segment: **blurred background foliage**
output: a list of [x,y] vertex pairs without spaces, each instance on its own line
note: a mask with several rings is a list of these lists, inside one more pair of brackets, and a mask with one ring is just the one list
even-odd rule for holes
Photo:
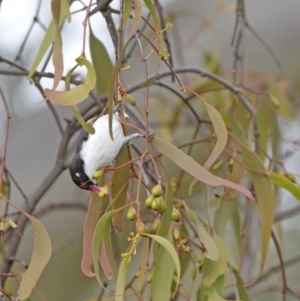
[[[300,36],[299,4],[297,0],[281,1],[238,0],[234,1],[215,0],[159,1],[154,2],[162,29],[169,23],[173,26],[160,34],[166,54],[171,54],[166,63],[171,64],[183,85],[195,92],[220,113],[228,131],[228,140],[225,148],[209,170],[214,175],[240,184],[249,189],[256,199],[256,203],[237,192],[222,186],[214,187],[198,182],[189,195],[189,189],[193,177],[165,156],[159,157],[165,169],[158,164],[164,192],[169,178],[174,195],[174,203],[181,212],[181,221],[171,223],[167,238],[174,246],[180,259],[181,277],[175,300],[266,300],[300,300],[299,279],[299,228],[296,223],[300,213],[299,163],[299,60]],[[51,89],[53,84],[52,47],[44,55],[31,81],[27,77],[52,17],[49,1],[34,1],[2,0],[0,10],[0,85],[11,114],[5,171],[2,183],[2,194],[20,207],[27,209],[27,199],[31,200],[43,186],[46,192],[38,198],[33,214],[44,224],[52,240],[52,256],[29,300],[90,300],[115,300],[114,296],[107,294],[94,278],[85,277],[80,267],[85,216],[88,209],[89,194],[74,186],[67,171],[62,171],[45,186],[55,165],[62,138],[67,136],[71,139],[65,145],[64,170],[74,152],[79,127],[69,107],[44,101],[44,89]],[[136,109],[127,105],[131,123],[140,127],[138,109],[143,114],[146,101],[149,105],[149,125],[161,139],[172,143],[203,166],[215,146],[217,138],[205,105],[188,89],[184,94],[163,61],[157,71],[158,54],[153,54],[146,60],[148,77],[169,72],[165,78],[158,76],[149,87],[149,94],[140,88],[146,77],[141,52],[146,57],[157,43],[150,25],[156,23],[143,1],[143,14],[149,24],[140,20],[136,24],[142,34],[126,48],[122,67],[130,66],[130,70],[120,72],[125,91],[136,99]],[[96,2],[92,0],[85,44],[85,57],[93,64],[97,74],[97,86],[78,108],[86,121],[100,112],[107,101],[106,93],[112,69],[116,59],[111,29],[113,23],[118,28],[120,20],[120,1],[97,1],[103,10],[98,12]],[[16,296],[22,274],[30,260],[33,242],[33,231],[31,226],[24,231],[13,230],[5,222],[1,246],[2,284],[6,280],[3,290],[7,295]],[[125,300],[151,300],[163,299],[152,287],[171,286],[170,292],[175,290],[176,276],[159,283],[165,274],[155,273],[151,249],[142,292],[137,292],[138,273],[145,248],[140,237],[137,247],[137,254],[132,256],[127,276]],[[64,76],[73,67],[83,48],[83,25],[89,1],[72,1],[70,6],[71,22],[64,22],[60,30],[63,43]],[[135,231],[135,223],[126,219],[127,208],[124,215],[124,229],[120,232],[111,229],[112,250],[118,267],[128,246],[130,233]],[[144,206],[147,188],[136,195],[138,180],[130,184],[128,200],[134,201],[136,196],[141,201],[140,216],[149,230],[157,214]],[[16,236],[21,238],[14,264],[9,271],[3,268],[10,252],[10,243]],[[158,183],[153,165],[145,164],[146,184],[150,188]],[[18,222],[16,210],[2,201],[0,216]],[[77,68],[70,79],[72,88],[84,82],[86,73],[85,68]],[[1,121],[1,158],[5,147],[6,117],[4,106],[0,104]],[[161,266],[168,273],[173,268],[169,254],[161,252],[158,262],[169,262],[170,266]],[[144,141],[136,141],[132,153],[135,158],[144,150]],[[101,278],[109,290],[116,292],[116,282],[108,280],[101,273]],[[123,31],[127,37],[134,21],[129,20]],[[133,16],[137,14],[136,8],[142,1],[134,0],[132,12]],[[65,90],[64,78],[58,84],[57,90]],[[16,277],[8,277],[4,273],[16,273]],[[260,270],[265,255],[267,260]],[[159,156],[155,148],[150,149]],[[70,136],[64,134],[68,129]]]

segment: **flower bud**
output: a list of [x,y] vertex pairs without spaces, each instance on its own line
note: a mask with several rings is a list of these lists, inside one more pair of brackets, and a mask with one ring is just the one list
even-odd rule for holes
[[132,207],[130,207],[127,212],[127,219],[131,220],[135,220],[136,218],[136,214],[137,216],[136,210]]
[[150,195],[145,201],[145,206],[150,209],[153,201],[154,200],[154,196],[152,195]]
[[173,206],[172,215],[172,220],[176,222],[180,221],[181,217],[181,215],[179,211],[174,207]]
[[163,196],[162,195],[162,189],[161,185],[157,184],[159,185],[154,186],[151,191],[151,194],[155,197]]
[[160,226],[161,221],[159,220],[161,219],[156,218],[153,222],[151,226],[151,229],[150,230],[152,234],[156,234]]

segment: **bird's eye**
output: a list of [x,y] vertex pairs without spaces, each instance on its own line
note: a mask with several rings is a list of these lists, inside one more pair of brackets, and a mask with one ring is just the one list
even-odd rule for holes
[[79,177],[80,177],[80,174],[79,173],[75,173],[76,176]]

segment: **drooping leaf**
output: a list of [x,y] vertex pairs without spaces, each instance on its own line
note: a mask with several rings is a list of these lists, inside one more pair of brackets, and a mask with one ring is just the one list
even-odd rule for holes
[[177,254],[173,246],[166,238],[156,235],[146,234],[144,234],[142,235],[147,236],[151,238],[157,242],[163,247],[164,247],[171,257],[175,265],[177,277],[176,288],[174,294],[176,293],[181,275],[181,271],[180,262]]
[[[124,206],[126,201],[128,187],[129,183],[130,169],[130,165],[128,164],[123,167],[119,168],[115,171],[113,176],[111,188],[113,203],[113,209],[117,209]],[[121,166],[129,161],[129,155],[128,151],[127,146],[123,146],[120,151],[116,159],[115,167]],[[123,226],[123,210],[116,213],[113,219],[113,226],[119,230],[122,230]]]
[[124,299],[124,292],[126,280],[127,273],[129,262],[128,264],[124,258],[123,258],[120,265],[118,275],[116,287],[116,294],[115,301],[123,301]]
[[207,232],[203,227],[198,224],[197,229],[199,239],[203,244],[206,250],[205,253],[206,257],[213,261],[215,261],[219,259],[219,249],[217,246],[215,239],[210,235]]
[[[96,226],[93,237],[92,249],[93,257],[93,264],[96,277],[99,283],[103,288],[104,286],[100,277],[100,273],[98,260],[98,256],[100,248],[103,238],[104,234],[110,236],[110,226],[112,217],[119,211],[125,209],[121,207],[119,209],[106,212],[99,220]],[[130,204],[127,205],[123,207],[126,207],[132,205]]]
[[94,69],[91,63],[87,59],[79,58],[75,60],[80,66],[84,65],[87,69],[87,73],[85,82],[72,89],[68,91],[58,91],[47,89],[45,89],[45,96],[49,99],[61,105],[70,106],[76,105],[84,100],[88,97],[89,93],[94,87],[96,83],[96,74]]
[[239,274],[238,270],[234,265],[230,264],[231,268],[236,279],[236,284],[239,295],[239,298],[243,301],[250,301],[248,293],[244,285],[244,283],[242,279]]
[[134,4],[134,16],[132,22],[131,28],[129,34],[129,40],[133,36],[138,28],[139,25],[142,17],[142,1],[140,0],[133,0]]
[[[220,296],[219,296],[214,287],[210,287],[205,289],[205,293],[208,297],[207,301],[229,301],[225,299]],[[235,300],[238,301],[245,301],[243,300]]]
[[256,194],[257,203],[260,220],[261,232],[261,268],[263,268],[265,264],[268,252],[269,243],[273,224],[273,220],[275,208],[275,204],[274,193],[271,185],[271,181],[263,174],[267,172],[260,157],[243,144],[241,151],[243,159],[245,164],[253,170],[259,171],[258,172],[250,171],[249,172]]
[[146,5],[152,18],[155,30],[158,32],[162,31],[161,30],[160,22],[158,17],[156,8],[155,7],[152,0],[144,0],[144,2]]
[[290,180],[285,176],[281,174],[277,173],[271,173],[269,176],[269,177],[273,182],[273,183],[282,188],[283,188],[291,193],[293,196],[299,200],[300,200],[300,187],[296,185]]
[[28,214],[26,214],[33,226],[35,230],[35,235],[32,255],[31,258],[30,263],[22,278],[19,289],[17,294],[18,296],[18,300],[24,300],[29,297],[39,278],[46,265],[50,259],[52,250],[50,238],[45,228],[42,223],[32,216]]
[[[69,9],[69,0],[63,0],[61,3],[61,8],[59,16],[59,21],[58,26],[55,25],[55,21],[52,19],[48,27],[35,59],[29,71],[28,75],[28,79],[30,79],[33,75],[45,54],[47,50],[53,41],[56,35],[57,31],[56,29],[61,27],[62,24],[66,17],[69,22],[71,19],[71,17]],[[55,13],[56,17],[57,19],[57,13]]]
[[123,16],[122,23],[123,28],[125,27],[130,16],[131,12],[131,0],[124,0]]
[[101,211],[105,203],[102,201],[96,193],[92,193],[90,199],[88,210],[86,217],[84,226],[83,247],[83,251],[81,263],[81,267],[82,271],[86,276],[90,277],[94,277],[95,273],[90,270],[93,262],[92,251],[92,240],[95,228],[98,221],[100,217]]
[[[226,145],[227,141],[227,130],[221,115],[220,114],[214,107],[202,99],[201,99],[205,106],[209,116],[212,123],[217,137],[217,141],[215,147],[206,161],[203,166],[204,169],[209,169],[220,155],[223,151]],[[189,190],[189,194],[191,194],[191,190],[193,185],[195,185],[195,184],[197,180],[198,179],[194,178],[190,186]]]
[[224,274],[227,268],[228,260],[228,249],[226,243],[220,238],[216,235],[214,237],[219,253],[219,255],[218,260],[214,260],[206,259],[204,263],[202,271],[203,271],[202,276],[202,285],[206,286],[207,287],[211,287],[215,281],[216,281],[219,276]]
[[147,266],[149,253],[149,240],[146,236],[144,239],[143,237],[143,243],[142,256],[141,267],[140,267],[138,279],[137,284],[137,290],[139,291],[142,289],[143,281],[145,274]]
[[198,180],[212,186],[218,186],[222,185],[239,191],[252,200],[253,200],[253,197],[249,190],[242,186],[224,179],[218,177],[212,174],[200,165],[191,157],[186,154],[170,143],[159,138],[156,136],[151,140],[151,144],[157,148],[159,152],[171,160],[181,168],[194,177]]
[[89,38],[90,45],[90,49],[93,65],[95,69],[97,79],[96,84],[97,95],[107,94],[108,88],[110,78],[113,71],[113,65],[111,59],[105,46],[94,34],[90,26],[90,40]]
[[[159,249],[158,254],[155,260],[155,265],[152,284],[151,289],[151,293],[152,301],[170,300],[171,293],[171,289],[173,278],[175,266],[175,262],[171,260],[169,251],[165,247]],[[170,244],[172,246],[170,242],[168,241]]]

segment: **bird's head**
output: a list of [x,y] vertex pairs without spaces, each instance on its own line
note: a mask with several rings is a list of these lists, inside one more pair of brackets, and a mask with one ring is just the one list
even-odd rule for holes
[[80,188],[86,190],[95,191],[93,192],[99,193],[100,189],[99,185],[95,184],[86,174],[84,170],[84,165],[82,159],[78,156],[80,155],[75,155],[69,167],[69,171],[72,179],[75,184]]

